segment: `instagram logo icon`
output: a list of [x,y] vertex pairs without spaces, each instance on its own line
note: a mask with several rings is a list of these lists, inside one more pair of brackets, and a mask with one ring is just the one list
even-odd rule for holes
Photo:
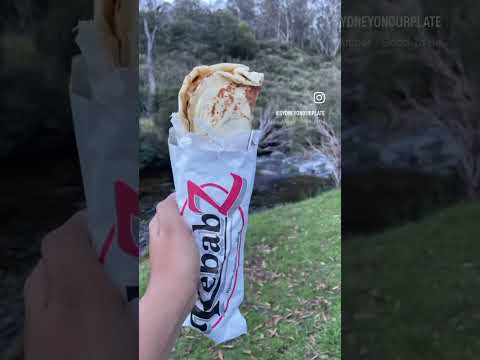
[[326,97],[325,93],[323,92],[315,92],[314,95],[314,103],[318,104],[322,104],[325,103]]

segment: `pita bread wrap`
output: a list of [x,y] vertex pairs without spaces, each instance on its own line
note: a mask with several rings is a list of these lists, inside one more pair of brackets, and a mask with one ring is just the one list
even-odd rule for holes
[[137,46],[137,25],[139,4],[139,0],[95,0],[94,9],[94,21],[103,38],[104,45],[108,50],[111,55],[111,60],[114,65],[123,67],[134,66],[138,65]]
[[239,64],[222,63],[217,65],[196,67],[187,75],[179,92],[179,112],[186,130],[199,134],[205,134],[214,129],[217,134],[229,134],[240,131],[251,130],[253,121],[253,115],[257,98],[263,84],[264,74],[250,71],[249,67]]

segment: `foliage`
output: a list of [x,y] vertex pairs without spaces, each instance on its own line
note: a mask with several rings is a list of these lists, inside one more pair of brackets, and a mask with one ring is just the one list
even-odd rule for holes
[[[223,359],[227,360],[234,359],[291,360],[316,358],[333,360],[340,359],[340,331],[341,327],[340,302],[340,214],[341,192],[333,191],[300,203],[284,206],[252,215],[247,235],[245,273],[246,298],[241,310],[246,316],[249,328],[249,334],[226,344],[215,347],[211,341],[192,330],[183,330],[176,344],[172,359]],[[148,261],[141,263],[140,274],[141,291],[143,294],[148,278]],[[283,221],[277,222],[280,217]]]
[[254,34],[249,26],[238,18],[225,11],[218,11],[213,13],[208,17],[207,30],[202,36],[205,43],[208,44],[207,50],[215,54],[218,59],[228,57],[237,58],[243,60],[248,59],[252,59],[255,55],[258,48]]
[[[255,34],[248,24],[226,11],[221,10],[212,12],[201,8],[190,11],[186,13],[182,12],[174,13],[171,19],[165,18],[156,43],[156,55],[159,56],[168,52],[181,50],[188,51],[200,57],[205,50],[214,53],[217,58],[232,57],[240,59],[250,59],[254,57],[257,49]],[[145,47],[146,37],[140,28],[140,47],[142,54]],[[140,17],[147,16],[143,12]]]
[[154,121],[152,119],[142,118],[140,121],[139,157],[140,169],[150,166],[154,166],[165,165],[169,160],[166,152],[167,144],[167,134],[166,129],[155,125]]

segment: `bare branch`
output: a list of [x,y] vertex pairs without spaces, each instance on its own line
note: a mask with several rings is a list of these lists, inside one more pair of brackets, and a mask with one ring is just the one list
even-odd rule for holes
[[333,178],[337,187],[341,185],[341,143],[332,124],[327,121],[324,117],[315,117],[314,135],[320,136],[320,143],[315,145],[311,137],[306,139],[309,148],[305,150],[312,150],[325,156],[334,166]]
[[263,152],[270,153],[276,151],[286,153],[289,151],[291,146],[290,141],[290,136],[291,130],[283,124],[277,121],[274,109],[276,105],[268,104],[263,110],[259,118],[259,128],[262,134],[259,147]]

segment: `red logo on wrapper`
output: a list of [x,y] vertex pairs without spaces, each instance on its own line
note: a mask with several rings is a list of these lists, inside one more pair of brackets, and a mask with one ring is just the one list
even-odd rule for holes
[[[115,239],[116,234],[117,238],[118,247],[127,255],[135,257],[139,257],[139,248],[136,240],[137,228],[135,225],[138,221],[139,212],[138,193],[125,183],[121,181],[117,181],[115,185],[116,224],[112,225],[105,241],[103,244],[99,257],[100,262],[104,264],[109,251],[111,248]],[[138,286],[127,286],[125,290],[127,295],[127,302],[138,297]]]
[[119,247],[126,253],[132,256],[139,257],[139,248],[137,242],[135,241],[137,232],[137,227],[133,226],[137,217],[139,216],[139,210],[138,193],[131,188],[126,184],[120,181],[115,184],[116,202],[116,208],[118,232],[118,239]]
[[[201,213],[199,209],[199,200],[201,199],[207,202],[220,212],[223,216],[228,216],[230,210],[235,210],[239,200],[241,200],[242,191],[245,190],[244,184],[245,180],[239,176],[232,173],[233,181],[231,189],[226,193],[228,194],[224,202],[220,205],[207,193],[199,186],[189,180],[187,183],[188,201],[189,209],[194,212]],[[206,184],[202,187],[219,187],[217,184]]]
[[[191,227],[199,246],[201,258],[200,277],[200,284],[198,292],[198,300],[190,315],[191,325],[201,331],[208,333],[217,326],[223,319],[237,286],[240,261],[240,252],[242,244],[242,234],[245,224],[245,214],[240,204],[245,194],[247,186],[246,180],[237,174],[231,173],[232,181],[229,191],[221,185],[214,183],[207,183],[199,185],[189,179],[187,183],[187,199],[181,208],[181,216],[187,210],[196,216],[196,221]],[[229,273],[234,275],[228,278]]]

